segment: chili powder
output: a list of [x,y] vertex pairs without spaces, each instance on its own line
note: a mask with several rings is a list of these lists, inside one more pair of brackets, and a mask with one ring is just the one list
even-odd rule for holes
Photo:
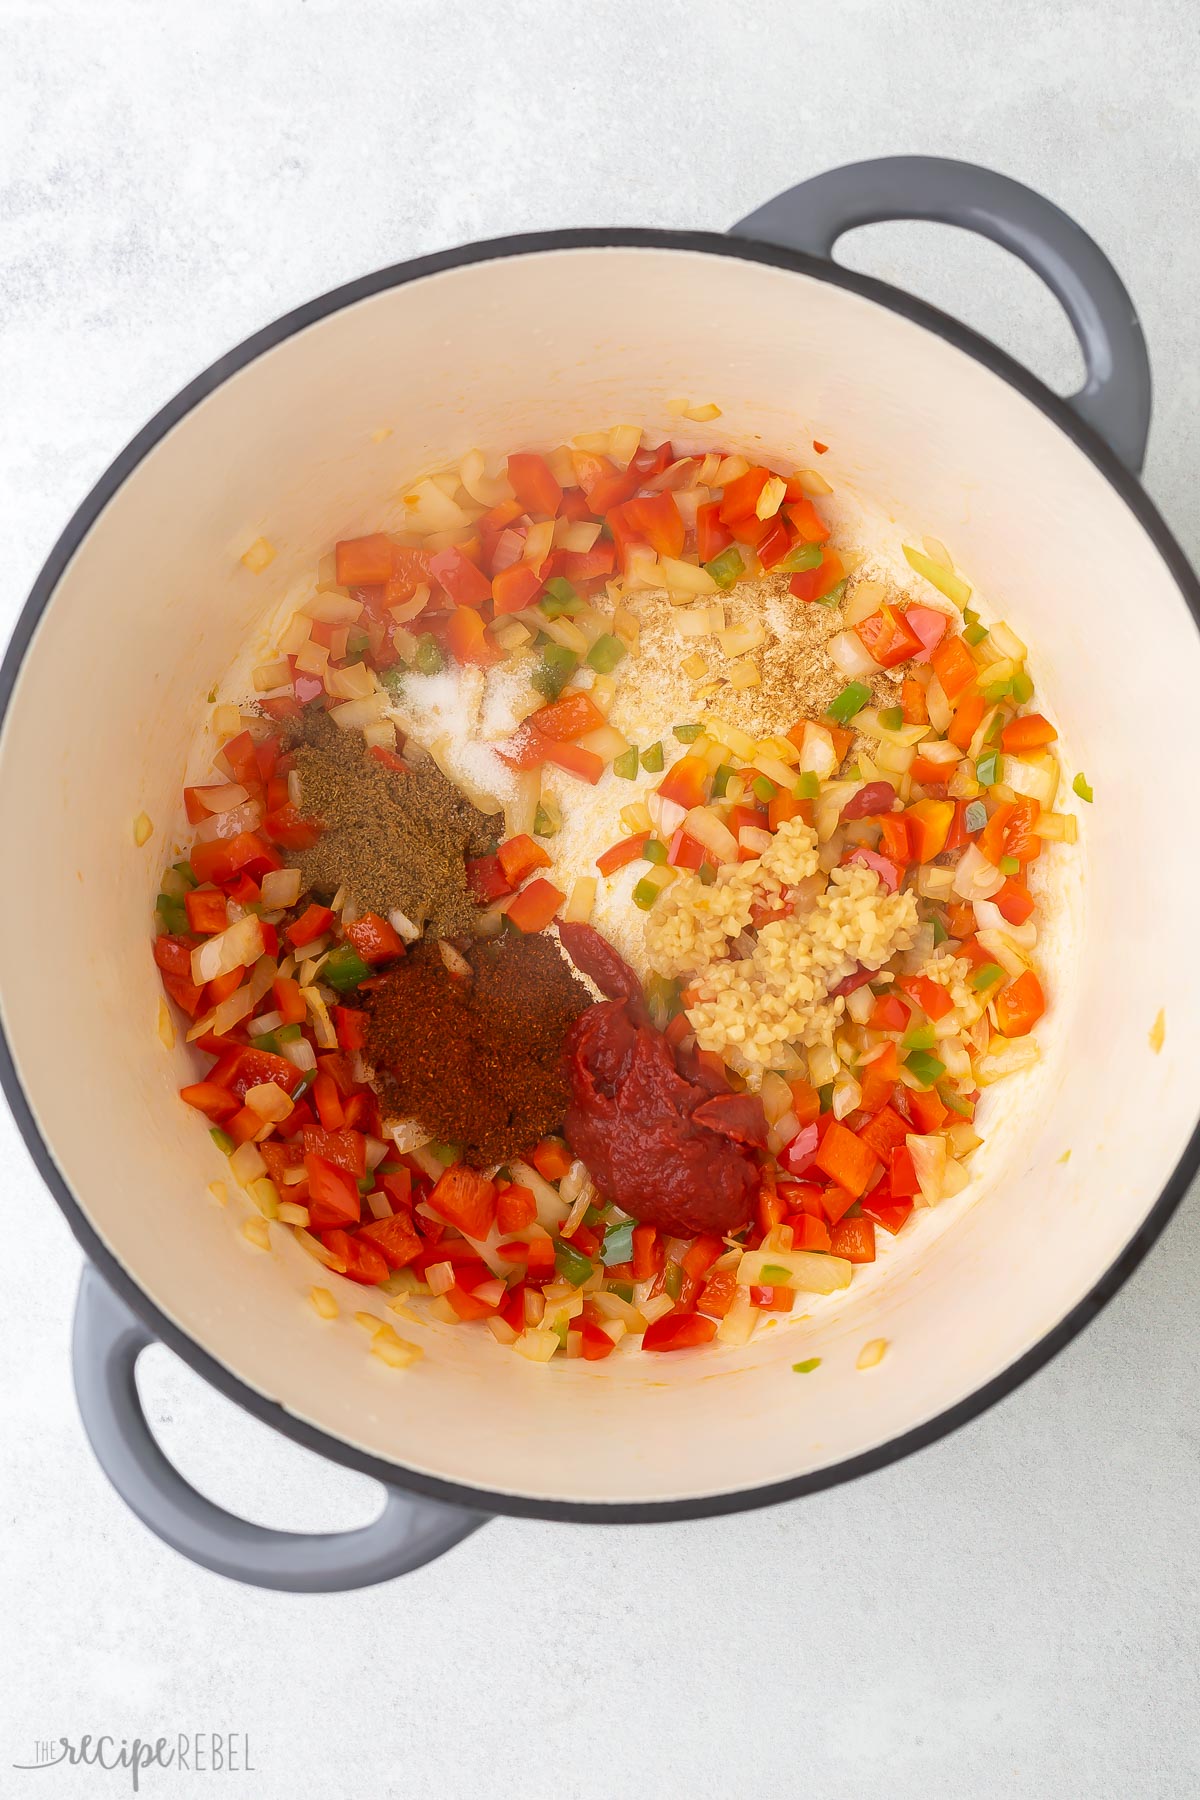
[[366,999],[367,1059],[373,1064],[386,1110],[416,1121],[438,1141],[460,1145],[465,1163],[486,1168],[527,1150],[562,1123],[569,1097],[563,1065],[563,1041],[570,1026],[593,1003],[589,990],[572,971],[552,937],[544,933],[522,935],[514,930],[494,939],[478,941],[465,951],[471,977],[450,976],[435,941],[422,939]]

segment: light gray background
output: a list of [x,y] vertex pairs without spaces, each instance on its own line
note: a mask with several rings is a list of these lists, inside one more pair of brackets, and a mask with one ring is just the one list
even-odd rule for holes
[[[41,1735],[249,1731],[255,1776],[146,1777],[147,1793],[463,1798],[800,1795],[827,1800],[1193,1796],[1197,1791],[1197,1405],[1200,1208],[1193,1193],[1151,1258],[1096,1325],[1032,1385],[950,1440],[870,1480],[782,1509],[715,1522],[634,1531],[499,1522],[425,1572],[364,1595],[303,1600],[243,1591],[190,1567],[145,1534],[105,1485],[83,1442],[68,1381],[68,1325],[80,1255],[4,1114],[0,1119],[6,1279],[0,1293],[0,1796],[126,1793],[123,1775],[11,1772]],[[1199,35],[1194,0],[1045,5],[693,0],[481,3],[303,0],[0,0],[0,620],[7,627],[67,515],[133,431],[204,364],[285,309],[366,269],[468,239],[542,227],[607,223],[722,227],[805,174],[864,155],[924,151],[976,158],[1040,186],[1095,234],[1123,270],[1143,315],[1158,384],[1148,483],[1193,559],[1200,550],[1196,240]],[[330,1529],[370,1517],[374,1488],[278,1441],[219,1399],[163,1351],[142,1364],[152,1415],[170,1454],[215,1496],[263,1522]],[[959,312],[1064,389],[1077,366],[1065,325],[1034,281],[999,252],[943,229],[892,227],[844,245],[842,254]],[[19,848],[3,846],[4,880],[21,880]],[[54,955],[39,939],[31,895],[30,955]]]

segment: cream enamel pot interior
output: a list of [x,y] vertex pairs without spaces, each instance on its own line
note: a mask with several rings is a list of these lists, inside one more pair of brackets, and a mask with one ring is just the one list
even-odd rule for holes
[[[0,838],[20,851],[0,889],[0,968],[7,1093],[33,1155],[91,1261],[77,1319],[76,1370],[85,1422],[100,1459],[127,1500],[160,1535],[212,1569],[268,1586],[349,1587],[400,1572],[451,1544],[492,1512],[620,1522],[718,1513],[804,1493],[887,1462],[969,1418],[1046,1361],[1113,1293],[1168,1218],[1195,1166],[1200,968],[1190,955],[1199,862],[1190,817],[1194,695],[1200,682],[1195,578],[1136,481],[1150,402],[1144,353],[1129,299],[1097,248],[1047,202],[989,172],[924,158],[838,170],[777,200],[730,235],[580,231],[478,245],[386,270],[302,308],[228,355],[146,426],[79,510],[39,578],[4,666]],[[1026,639],[1069,758],[1095,785],[1053,941],[1054,999],[1040,1068],[987,1101],[993,1128],[968,1197],[918,1221],[837,1304],[817,1302],[807,1326],[766,1331],[745,1350],[534,1368],[473,1329],[403,1327],[426,1346],[420,1367],[399,1376],[375,1362],[353,1325],[319,1326],[305,1298],[315,1267],[289,1239],[264,1258],[203,1191],[223,1171],[200,1122],[175,1099],[190,1056],[159,1043],[148,920],[205,694],[321,551],[393,514],[400,483],[477,445],[493,455],[626,418],[696,446],[718,441],[803,466],[820,437],[844,521],[859,513],[893,543],[926,531],[947,539],[984,602]],[[155,1448],[136,1403],[132,1364],[153,1335],[280,1431],[389,1485],[384,1514],[364,1531],[322,1539],[259,1531],[192,1494]],[[1054,286],[1081,335],[1090,381],[1073,405],[1059,400],[990,345],[924,305],[827,260],[840,230],[882,217],[945,218],[1009,244]],[[668,399],[717,399],[723,417],[682,437]],[[280,553],[262,578],[239,566],[239,552],[261,533]],[[881,1336],[891,1347],[878,1369],[856,1372],[858,1349]],[[144,808],[157,828],[145,850],[133,847],[130,821]],[[822,1357],[819,1380],[791,1373],[797,1355]],[[1167,1014],[1161,1055],[1149,1043],[1158,1009]]]

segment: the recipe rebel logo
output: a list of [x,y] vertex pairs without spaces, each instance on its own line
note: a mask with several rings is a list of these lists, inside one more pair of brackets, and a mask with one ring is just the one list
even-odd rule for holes
[[61,1767],[83,1766],[113,1772],[125,1771],[133,1794],[141,1792],[141,1778],[146,1771],[157,1770],[207,1774],[255,1774],[248,1733],[180,1732],[150,1740],[89,1734],[73,1739],[66,1736],[36,1740],[33,1760],[12,1762],[15,1770],[38,1771]]

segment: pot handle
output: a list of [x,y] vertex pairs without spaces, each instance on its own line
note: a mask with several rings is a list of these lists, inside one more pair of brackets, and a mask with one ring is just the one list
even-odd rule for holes
[[156,1340],[90,1264],[84,1270],[75,1310],[72,1351],[74,1380],[82,1422],[98,1462],[123,1501],[155,1535],[192,1561],[219,1574],[253,1586],[298,1593],[338,1592],[380,1583],[419,1568],[455,1545],[485,1522],[486,1516],[388,1488],[382,1513],[369,1525],[343,1533],[301,1534],[267,1529],[228,1513],[194,1490],[165,1457],[149,1429],[136,1389],[135,1366],[140,1353]]
[[735,224],[731,232],[827,259],[844,232],[872,223],[900,220],[925,220],[956,225],[983,236],[1015,254],[1046,283],[1067,313],[1085,359],[1086,381],[1068,403],[1131,469],[1139,473],[1144,459],[1151,409],[1151,378],[1144,336],[1130,296],[1108,258],[1078,224],[1046,198],[1015,180],[977,165],[938,157],[904,156],[861,162],[828,170],[778,195]]

